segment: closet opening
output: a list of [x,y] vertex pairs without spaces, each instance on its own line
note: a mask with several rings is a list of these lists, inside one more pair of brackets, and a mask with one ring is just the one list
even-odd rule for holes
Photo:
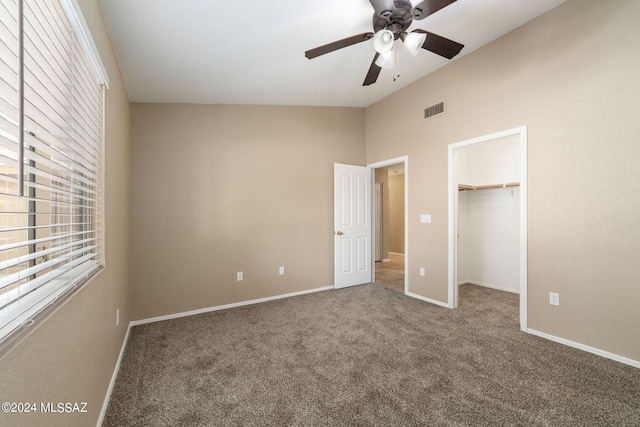
[[526,127],[522,127],[460,142],[449,146],[449,306],[455,309],[458,305],[458,287],[465,283],[520,294],[520,328],[526,331],[526,267],[527,263],[526,200],[526,166]]

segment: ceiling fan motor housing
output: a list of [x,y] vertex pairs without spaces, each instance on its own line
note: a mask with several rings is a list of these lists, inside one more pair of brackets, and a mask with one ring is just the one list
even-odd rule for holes
[[394,3],[396,10],[391,13],[388,11],[383,12],[382,17],[377,15],[374,12],[373,21],[374,32],[377,32],[383,29],[387,29],[393,32],[396,39],[401,36],[399,35],[406,31],[413,21],[413,15],[412,13],[413,7],[411,2],[407,0],[394,0]]

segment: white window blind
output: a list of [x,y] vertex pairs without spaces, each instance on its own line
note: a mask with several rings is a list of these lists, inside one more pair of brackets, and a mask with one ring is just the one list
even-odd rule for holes
[[103,265],[103,96],[105,77],[96,71],[96,54],[88,51],[94,44],[81,29],[87,29],[74,0],[0,0],[0,342],[7,342],[64,300]]

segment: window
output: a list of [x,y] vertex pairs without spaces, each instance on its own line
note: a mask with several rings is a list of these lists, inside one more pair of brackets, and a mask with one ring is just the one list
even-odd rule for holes
[[68,297],[104,265],[103,212],[103,96],[107,82],[106,75],[75,0],[0,0],[0,341],[4,346]]

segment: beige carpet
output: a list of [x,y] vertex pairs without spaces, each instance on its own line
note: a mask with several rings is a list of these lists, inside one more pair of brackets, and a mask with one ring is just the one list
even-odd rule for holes
[[460,291],[460,309],[451,310],[435,306],[374,285],[365,285],[347,289],[327,291],[251,306],[133,327],[106,415],[104,426],[221,426],[254,425],[465,426],[640,426],[640,370],[518,331],[518,296],[465,284]]

